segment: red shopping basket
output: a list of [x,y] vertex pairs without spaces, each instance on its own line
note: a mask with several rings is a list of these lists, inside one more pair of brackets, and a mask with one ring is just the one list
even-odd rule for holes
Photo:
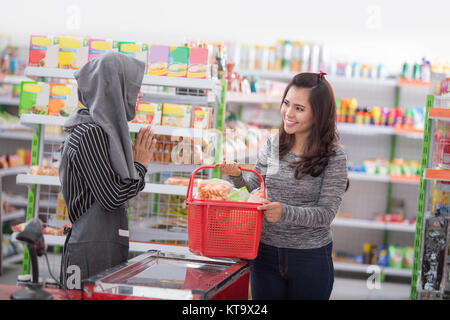
[[[213,166],[202,166],[196,169],[190,176],[186,199],[186,203],[188,207],[188,244],[190,251],[203,256],[221,258],[255,259],[257,255],[263,218],[263,210],[257,210],[261,203],[238,202],[214,200],[205,200],[193,199],[192,194],[194,177],[199,170],[211,168],[212,169],[217,168],[219,164]],[[239,166],[240,170],[254,172],[259,178],[261,187],[263,187],[263,177],[257,172],[250,169],[243,168]]]

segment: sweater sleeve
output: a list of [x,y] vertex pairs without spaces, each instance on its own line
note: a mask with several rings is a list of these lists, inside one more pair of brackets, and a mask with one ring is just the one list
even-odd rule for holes
[[[260,186],[260,182],[258,176],[251,172],[242,172],[240,176],[229,176],[230,179],[234,186],[237,188],[247,187],[248,191],[251,192],[256,189]],[[261,174],[264,180],[266,176],[268,164],[268,158],[270,153],[270,149],[271,143],[269,138],[262,149],[258,154],[257,160],[255,165],[254,170]]]
[[282,204],[282,216],[280,221],[286,223],[310,227],[326,227],[330,226],[337,212],[342,201],[346,186],[347,178],[347,163],[346,156],[342,149],[338,149],[337,154],[330,158],[329,162],[323,173],[323,180],[321,190],[317,204],[313,206],[303,207]]
[[75,165],[77,166],[81,176],[84,178],[88,187],[92,192],[95,198],[106,211],[113,211],[121,206],[128,200],[136,196],[145,187],[145,175],[147,170],[141,163],[133,162],[140,179],[131,179],[123,180],[120,176],[116,174],[112,167],[108,150],[108,138],[105,132],[99,127],[91,127],[80,138],[77,152],[74,158]]

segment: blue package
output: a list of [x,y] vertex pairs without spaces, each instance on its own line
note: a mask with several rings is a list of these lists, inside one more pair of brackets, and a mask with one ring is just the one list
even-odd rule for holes
[[377,257],[377,265],[381,266],[386,267],[388,266],[389,258],[388,247],[384,245],[380,245],[378,248]]

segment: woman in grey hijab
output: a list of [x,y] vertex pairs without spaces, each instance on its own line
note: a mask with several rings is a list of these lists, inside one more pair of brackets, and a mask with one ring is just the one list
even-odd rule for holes
[[62,187],[62,192],[72,225],[65,242],[61,267],[61,280],[70,286],[67,280],[72,273],[79,272],[81,279],[85,279],[106,269],[126,261],[128,257],[129,241],[128,220],[126,212],[128,200],[136,196],[145,186],[145,176],[156,142],[150,127],[141,129],[136,136],[135,145],[131,141],[127,123],[134,118],[136,101],[142,95],[140,89],[145,69],[145,63],[120,53],[109,52],[89,62],[74,74],[78,84],[78,98],[85,108],[75,110],[66,121],[64,128],[69,134],[63,145],[59,175]]

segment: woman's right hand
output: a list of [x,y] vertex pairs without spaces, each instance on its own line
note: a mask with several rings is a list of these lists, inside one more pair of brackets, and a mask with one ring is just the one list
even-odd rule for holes
[[238,166],[239,166],[239,164],[235,162],[229,163],[226,162],[225,157],[222,162],[221,164],[220,162],[219,169],[221,174],[225,174],[231,176],[240,176],[242,172],[241,171]]
[[154,137],[154,133],[150,126],[146,128],[140,128],[139,132],[137,133],[135,141],[132,147],[133,151],[133,159],[138,162],[147,167],[152,159],[154,151],[157,141]]

